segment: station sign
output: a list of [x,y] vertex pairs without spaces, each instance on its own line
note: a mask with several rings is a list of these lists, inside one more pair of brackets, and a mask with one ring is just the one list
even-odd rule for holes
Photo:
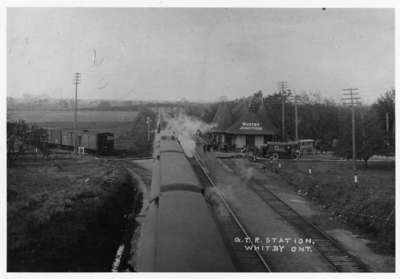
[[261,124],[258,122],[242,122],[241,125],[240,130],[259,130],[261,131],[262,129]]

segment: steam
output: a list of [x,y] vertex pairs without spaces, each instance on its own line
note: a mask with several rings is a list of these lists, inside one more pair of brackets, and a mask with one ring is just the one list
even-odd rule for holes
[[235,166],[234,170],[238,173],[241,178],[244,179],[245,182],[249,182],[255,175],[255,168],[252,166],[246,166],[245,162],[242,160],[235,160],[234,162]]
[[195,152],[196,144],[196,134],[199,130],[202,134],[208,131],[216,125],[211,125],[204,122],[196,118],[194,118],[180,112],[177,116],[172,117],[165,115],[165,119],[168,124],[167,125],[166,130],[173,134],[177,137],[180,142],[185,153],[189,157],[193,157]]
[[240,200],[237,199],[237,196],[241,194],[236,191],[236,188],[237,190],[239,185],[229,185],[219,184],[218,182],[217,187],[208,187],[205,193],[205,197],[207,201],[214,205],[214,210],[216,210],[217,215],[221,216],[225,216],[229,214],[227,210],[220,201],[219,195],[221,195],[233,206],[240,204]]

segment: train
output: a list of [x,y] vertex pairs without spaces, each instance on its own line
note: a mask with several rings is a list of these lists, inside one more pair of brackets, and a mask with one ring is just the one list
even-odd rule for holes
[[[113,153],[114,149],[114,134],[109,132],[100,132],[85,130],[78,130],[77,135],[78,147],[84,147],[86,151],[92,152],[103,155],[109,155]],[[42,128],[47,131],[47,136],[45,142],[51,146],[64,147],[74,147],[74,142],[73,138],[74,136],[74,130],[69,129],[51,128]]]
[[151,190],[153,197],[149,207],[143,227],[143,232],[137,267],[137,271],[158,272],[230,272],[237,271],[228,245],[221,232],[218,224],[215,219],[211,208],[203,196],[204,189],[177,139],[173,136],[161,135],[156,142],[152,184]]

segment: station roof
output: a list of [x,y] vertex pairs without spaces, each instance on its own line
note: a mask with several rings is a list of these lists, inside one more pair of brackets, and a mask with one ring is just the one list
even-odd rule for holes
[[249,103],[247,99],[241,99],[233,105],[232,112],[232,120],[233,120],[232,124],[237,121],[240,117],[248,111],[249,107]]
[[226,133],[240,135],[276,135],[278,131],[271,121],[263,104],[260,104],[259,108],[257,112],[253,112],[248,110],[230,127],[226,131]]
[[228,103],[221,103],[218,107],[217,111],[214,117],[212,123],[216,123],[216,127],[212,128],[213,132],[223,132],[233,124],[232,118],[232,114],[228,105]]

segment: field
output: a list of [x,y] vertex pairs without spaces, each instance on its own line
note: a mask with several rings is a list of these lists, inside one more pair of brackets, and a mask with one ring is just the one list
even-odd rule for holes
[[394,213],[395,203],[395,161],[370,161],[366,170],[362,162],[358,162],[358,185],[354,185],[353,180],[353,174],[351,161],[323,162],[325,161],[310,161],[282,160],[282,168],[278,172],[281,178],[285,180],[295,187],[298,193],[311,199],[316,201],[331,213],[332,218],[340,220],[357,228],[363,233],[377,239],[377,247],[372,247],[384,253],[394,254],[395,240],[394,230],[395,226],[395,217]]
[[31,159],[20,160],[15,167],[9,168],[7,173],[8,185],[7,191],[8,263],[8,271],[110,271],[115,252],[122,237],[125,220],[123,215],[134,213],[137,182],[120,165],[104,160],[95,159],[89,156],[82,158],[58,155],[57,160]]
[[[8,120],[18,120],[22,119],[28,122],[38,123],[49,122],[74,122],[74,110],[8,110],[7,115]],[[78,113],[78,122],[130,122],[134,121],[137,115],[137,111],[83,111],[79,110]]]

